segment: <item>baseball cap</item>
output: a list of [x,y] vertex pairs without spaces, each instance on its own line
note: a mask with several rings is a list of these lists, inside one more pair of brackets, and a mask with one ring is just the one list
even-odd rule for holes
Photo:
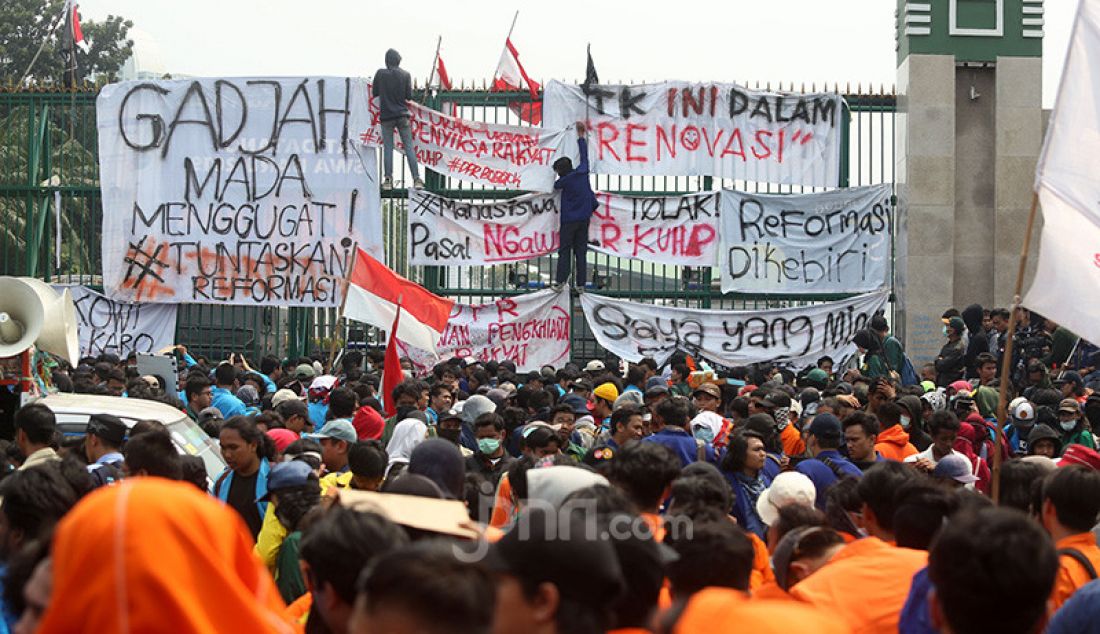
[[202,424],[201,423],[209,421],[217,421],[224,420],[224,416],[218,408],[214,407],[207,407],[200,411],[195,422]]
[[280,490],[293,487],[304,486],[308,481],[313,472],[310,466],[304,461],[291,460],[293,461],[278,463],[272,467],[267,480],[267,492],[256,501],[267,501],[272,493],[276,493]]
[[560,403],[567,405],[572,409],[575,415],[580,416],[588,414],[587,401],[581,396],[577,394],[569,394],[561,399]]
[[294,377],[299,380],[310,379],[314,378],[315,374],[313,366],[310,364],[300,364],[295,368]]
[[1075,399],[1067,398],[1059,402],[1058,412],[1065,412],[1080,413],[1080,405]]
[[920,383],[920,387],[922,388],[924,392],[931,392],[935,390],[936,386],[934,382],[929,380],[925,380]]
[[839,419],[834,415],[830,413],[823,413],[815,416],[810,425],[808,431],[810,435],[818,438],[839,439],[842,435],[842,428]]
[[1083,380],[1080,374],[1075,371],[1067,371],[1053,381],[1054,384],[1059,384],[1071,383],[1077,386],[1083,386]]
[[828,374],[823,370],[819,368],[814,368],[807,373],[804,378],[804,382],[812,383],[824,387],[828,382]]
[[283,403],[292,400],[302,400],[302,398],[292,390],[285,388],[276,391],[273,395],[271,401],[272,408],[276,408]]
[[973,475],[970,461],[964,456],[960,454],[951,454],[941,459],[936,465],[932,475],[937,478],[951,479],[961,483],[968,484],[976,482],[979,479]]
[[613,603],[626,587],[614,547],[610,541],[587,537],[590,532],[580,516],[570,515],[567,520],[550,514],[545,508],[533,507],[525,512],[516,526],[490,547],[483,563],[491,571],[515,576],[525,587],[533,587],[540,583],[549,582],[556,586],[560,594],[583,605],[603,607]]
[[619,396],[619,392],[615,385],[609,382],[608,383],[604,383],[595,388],[592,392],[595,397],[603,399],[613,403]]
[[1011,415],[1013,419],[1017,424],[1025,422],[1029,423],[1035,420],[1035,410],[1033,405],[1026,400],[1016,404],[1011,411]]
[[303,435],[303,437],[311,440],[330,439],[342,440],[351,443],[355,443],[358,437],[352,424],[347,419],[335,419],[326,422],[319,432],[312,434]]
[[439,413],[438,418],[439,421],[456,419],[461,420],[462,418],[462,413],[459,409],[452,408]]
[[763,492],[757,499],[756,508],[758,514],[763,522],[768,525],[774,524],[778,519],[780,508],[793,504],[799,504],[809,507],[813,507],[816,499],[816,489],[812,481],[805,475],[795,471],[779,473],[773,481],[770,487]]
[[667,385],[659,384],[647,388],[644,394],[645,399],[669,394],[669,389]]
[[658,376],[653,376],[648,379],[645,384],[646,392],[657,387],[665,387],[667,391],[667,385],[665,381],[662,377]]
[[266,434],[271,438],[276,448],[280,452],[284,452],[288,446],[299,439],[299,435],[292,431],[284,428],[276,428],[267,430]]
[[591,392],[593,388],[592,383],[588,380],[584,378],[577,378],[570,383],[570,388],[574,388],[582,391]]
[[960,334],[966,332],[966,326],[964,320],[958,316],[954,316],[949,319],[947,323],[948,327],[951,328]]
[[721,399],[721,392],[719,387],[713,383],[703,383],[696,388],[693,392],[693,396],[700,393],[706,394],[718,399]]
[[592,373],[601,372],[605,370],[605,365],[602,361],[596,360],[590,360],[586,365],[584,369],[585,372]]
[[1083,445],[1073,444],[1066,448],[1061,458],[1058,462],[1058,467],[1063,467],[1071,465],[1080,465],[1096,471],[1100,471],[1100,453]]
[[125,438],[127,427],[123,421],[117,417],[109,414],[102,414],[98,413],[92,415],[89,419],[86,430],[86,434],[99,437],[116,446],[121,445]]

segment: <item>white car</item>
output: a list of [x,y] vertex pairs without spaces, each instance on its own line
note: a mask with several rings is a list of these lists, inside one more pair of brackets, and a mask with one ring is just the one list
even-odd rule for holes
[[168,430],[180,454],[199,456],[204,462],[209,479],[213,483],[227,466],[221,456],[219,444],[199,428],[197,424],[180,411],[166,404],[147,400],[83,394],[58,393],[49,395],[36,401],[47,406],[54,412],[60,433],[67,436],[81,436],[85,434],[88,421],[91,415],[96,413],[113,415],[119,418],[130,428],[143,419],[161,422]]

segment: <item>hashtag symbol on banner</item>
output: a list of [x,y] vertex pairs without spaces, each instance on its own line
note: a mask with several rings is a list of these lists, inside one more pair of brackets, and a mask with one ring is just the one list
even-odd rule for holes
[[163,244],[159,245],[149,253],[145,251],[145,243],[148,236],[144,236],[137,244],[130,243],[128,252],[124,260],[128,267],[123,280],[135,288],[140,288],[147,278],[152,278],[159,282],[165,282],[155,266],[162,270],[168,268],[169,264],[160,259],[162,251],[166,250],[167,246]]
[[447,164],[447,170],[453,172],[457,172],[461,170],[465,162],[463,159],[456,157],[452,157]]
[[429,214],[434,216],[436,212],[432,209],[433,203],[433,198],[426,196],[421,196],[416,199],[416,205],[412,212],[415,214],[421,216]]

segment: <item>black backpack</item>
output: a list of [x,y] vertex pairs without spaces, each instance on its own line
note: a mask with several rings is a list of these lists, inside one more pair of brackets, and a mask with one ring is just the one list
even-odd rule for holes
[[90,472],[94,488],[115,484],[123,479],[122,461],[113,461],[115,462],[103,463],[95,466]]
[[1091,580],[1096,580],[1098,577],[1096,569],[1088,558],[1079,550],[1072,548],[1064,548],[1057,551],[1058,557],[1067,556],[1075,560],[1085,569]]

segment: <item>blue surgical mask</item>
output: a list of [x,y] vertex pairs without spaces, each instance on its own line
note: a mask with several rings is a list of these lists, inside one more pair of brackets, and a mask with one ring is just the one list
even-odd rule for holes
[[699,440],[707,444],[711,444],[714,439],[714,433],[712,429],[706,426],[699,426],[694,429],[694,437]]
[[908,430],[910,426],[911,420],[909,416],[903,415],[900,418],[900,424],[902,428]]
[[486,455],[491,455],[497,452],[501,446],[501,442],[499,438],[480,438],[477,443],[479,452]]

